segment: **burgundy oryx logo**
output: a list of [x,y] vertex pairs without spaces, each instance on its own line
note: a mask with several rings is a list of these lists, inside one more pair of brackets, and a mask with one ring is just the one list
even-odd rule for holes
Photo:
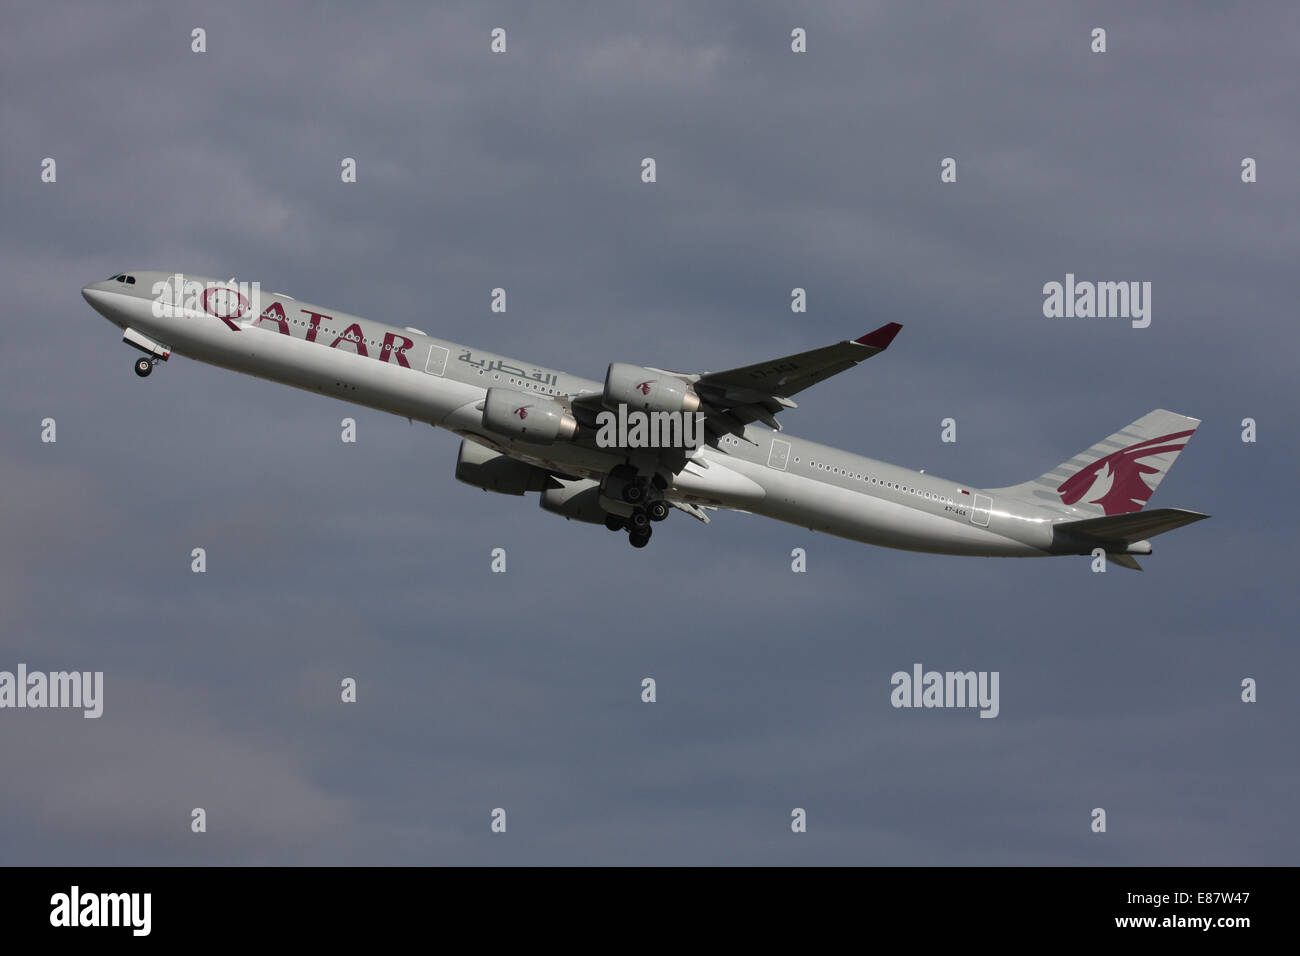
[[1166,453],[1181,451],[1194,430],[1187,430],[1143,441],[1109,454],[1088,465],[1061,484],[1057,489],[1064,504],[1071,505],[1082,500],[1086,503],[1101,505],[1106,515],[1126,514],[1139,510],[1147,503],[1153,489],[1144,481],[1143,475],[1159,474],[1161,469],[1142,463],[1142,459]]
[[522,405],[513,410],[512,414],[517,415],[521,420],[525,420],[529,416],[527,411],[532,405]]
[[648,394],[650,387],[655,380],[648,380],[636,385],[635,389],[640,391],[643,396]]

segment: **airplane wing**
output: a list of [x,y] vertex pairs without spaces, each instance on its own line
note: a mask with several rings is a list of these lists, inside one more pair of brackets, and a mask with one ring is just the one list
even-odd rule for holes
[[778,431],[782,429],[774,416],[783,409],[797,407],[790,397],[885,350],[903,326],[891,322],[856,339],[756,364],[687,378],[703,402],[707,428],[715,435],[740,432],[747,423],[760,421]]
[[[694,390],[700,401],[709,443],[714,443],[724,434],[741,435],[746,424],[759,421],[778,431],[782,429],[775,416],[783,409],[797,407],[790,397],[885,350],[901,329],[901,324],[891,322],[858,338],[748,366],[701,374],[689,374],[658,371],[673,376]],[[570,410],[584,424],[593,428],[598,413],[604,409],[601,394],[586,394],[568,399]]]

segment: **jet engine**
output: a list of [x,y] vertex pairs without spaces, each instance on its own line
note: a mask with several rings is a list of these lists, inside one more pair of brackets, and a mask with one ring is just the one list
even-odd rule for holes
[[577,422],[559,403],[545,397],[503,388],[490,388],[487,392],[483,413],[483,425],[494,433],[534,444],[548,444],[572,439],[577,431]]
[[603,395],[603,403],[611,409],[625,404],[629,409],[650,412],[693,413],[700,409],[701,401],[691,387],[676,377],[667,373],[624,363],[611,363],[608,368]]
[[521,496],[527,491],[540,491],[546,488],[549,473],[544,470],[501,454],[470,440],[462,440],[455,469],[455,477],[465,483],[494,492]]
[[549,486],[541,493],[540,504],[543,509],[563,516],[568,519],[591,523],[604,523],[608,513],[599,505],[600,487],[598,482],[586,479],[567,480],[552,476]]

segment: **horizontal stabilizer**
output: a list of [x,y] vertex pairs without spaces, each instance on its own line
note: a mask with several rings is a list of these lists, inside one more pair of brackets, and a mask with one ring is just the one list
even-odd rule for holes
[[1183,509],[1164,508],[1144,511],[1058,523],[1053,527],[1056,532],[1103,542],[1133,543],[1209,517],[1209,515]]

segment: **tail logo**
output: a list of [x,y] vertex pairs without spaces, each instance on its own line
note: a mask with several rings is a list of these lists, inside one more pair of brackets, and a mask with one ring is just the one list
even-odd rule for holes
[[1107,516],[1134,512],[1145,506],[1153,491],[1142,476],[1159,473],[1160,469],[1144,464],[1142,459],[1182,450],[1194,430],[1188,430],[1146,440],[1119,450],[1103,457],[1085,467],[1061,484],[1057,490],[1064,504],[1072,505],[1080,501],[1101,506]]

